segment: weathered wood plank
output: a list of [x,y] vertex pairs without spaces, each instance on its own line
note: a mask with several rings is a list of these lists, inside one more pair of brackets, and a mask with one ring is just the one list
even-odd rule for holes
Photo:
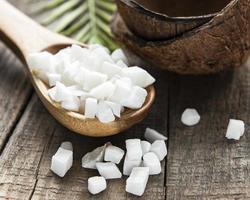
[[[167,163],[167,178],[166,182],[167,190],[167,199],[189,200],[198,199],[250,199],[250,153],[250,143],[248,126],[250,109],[249,105],[250,91],[250,67],[240,69],[233,72],[225,72],[221,74],[211,76],[191,77],[185,77],[175,76],[170,87],[170,105],[169,109],[170,113],[169,153]],[[229,141],[225,138],[225,134],[228,122],[230,118],[241,119],[245,121],[247,129],[242,139],[238,142]],[[181,124],[180,119],[181,114],[186,107],[193,107],[197,108],[201,115],[201,122],[196,126],[189,128]]]
[[14,128],[25,106],[26,106],[31,94],[31,86],[29,82],[28,78],[24,71],[25,70],[23,66],[7,48],[0,42],[0,102],[0,155],[6,141],[11,133],[12,129]]
[[7,144],[0,158],[0,198],[7,199],[28,199],[32,194],[33,189],[36,183],[36,181],[38,170],[40,164],[41,158],[50,140],[51,135],[52,135],[56,125],[53,118],[47,113],[36,97],[33,98],[23,116],[20,121],[16,127]]

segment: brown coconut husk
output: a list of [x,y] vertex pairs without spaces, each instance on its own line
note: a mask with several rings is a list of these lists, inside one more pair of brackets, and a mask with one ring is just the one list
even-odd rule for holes
[[182,74],[206,74],[218,72],[225,69],[236,68],[241,66],[248,59],[250,48],[250,0],[232,0],[220,13],[207,23],[199,27],[180,36],[171,39],[160,41],[149,41],[135,35],[129,30],[119,15],[115,17],[112,23],[112,30],[118,41],[127,48],[131,50],[136,54],[158,67],[164,69]]
[[159,0],[116,0],[119,13],[130,30],[138,36],[148,40],[158,40],[167,39],[181,34],[185,32],[193,29],[209,21],[224,7],[231,1],[229,0],[211,0],[206,3],[206,7],[204,1],[198,1],[201,3],[197,3],[197,0],[184,0],[180,3],[176,3],[176,0],[169,0],[165,1]]

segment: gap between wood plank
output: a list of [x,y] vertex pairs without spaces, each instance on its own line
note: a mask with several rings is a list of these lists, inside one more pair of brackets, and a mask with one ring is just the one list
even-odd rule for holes
[[33,92],[31,90],[30,92],[27,99],[24,103],[17,116],[15,120],[10,128],[10,130],[8,134],[7,132],[7,137],[4,139],[2,147],[0,149],[0,157],[2,153],[8,142],[16,127],[23,115],[32,97]]

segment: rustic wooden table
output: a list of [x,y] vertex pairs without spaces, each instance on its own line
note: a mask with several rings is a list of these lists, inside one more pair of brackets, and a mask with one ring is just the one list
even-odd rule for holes
[[[234,71],[208,76],[180,76],[157,70],[148,69],[157,78],[156,87],[157,94],[156,100],[149,115],[143,122],[127,131],[115,136],[104,138],[90,138],[77,135],[59,125],[45,109],[34,92],[24,71],[24,67],[4,45],[0,42],[0,199],[92,199],[111,200],[134,199],[138,198],[124,192],[126,178],[108,181],[108,189],[97,196],[91,196],[87,190],[87,178],[98,173],[94,170],[86,170],[81,167],[81,157],[87,152],[108,141],[123,147],[125,139],[137,137],[142,138],[145,128],[149,126],[163,133],[168,136],[168,156],[162,164],[163,172],[158,176],[151,176],[149,180],[145,194],[140,198],[145,200],[168,199],[184,200],[207,199],[250,199],[250,141],[248,125],[250,121],[250,65]],[[73,167],[64,178],[59,178],[50,171],[51,157],[56,151],[61,142],[67,140],[72,141],[74,148],[74,160]],[[228,141],[225,137],[226,128],[229,118],[235,118],[244,120],[246,124],[246,132],[239,142]],[[201,115],[201,122],[195,127],[186,127],[180,123],[181,112],[187,107],[196,107]]]

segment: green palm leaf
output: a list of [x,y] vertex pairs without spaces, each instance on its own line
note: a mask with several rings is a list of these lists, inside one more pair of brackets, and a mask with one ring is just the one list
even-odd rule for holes
[[56,32],[61,33],[67,36],[71,37],[84,43],[90,44],[95,43],[99,43],[106,46],[112,50],[118,47],[114,40],[109,25],[112,16],[116,10],[116,6],[113,0],[47,0],[45,1],[29,0],[31,9],[33,15],[37,16],[40,23]]

